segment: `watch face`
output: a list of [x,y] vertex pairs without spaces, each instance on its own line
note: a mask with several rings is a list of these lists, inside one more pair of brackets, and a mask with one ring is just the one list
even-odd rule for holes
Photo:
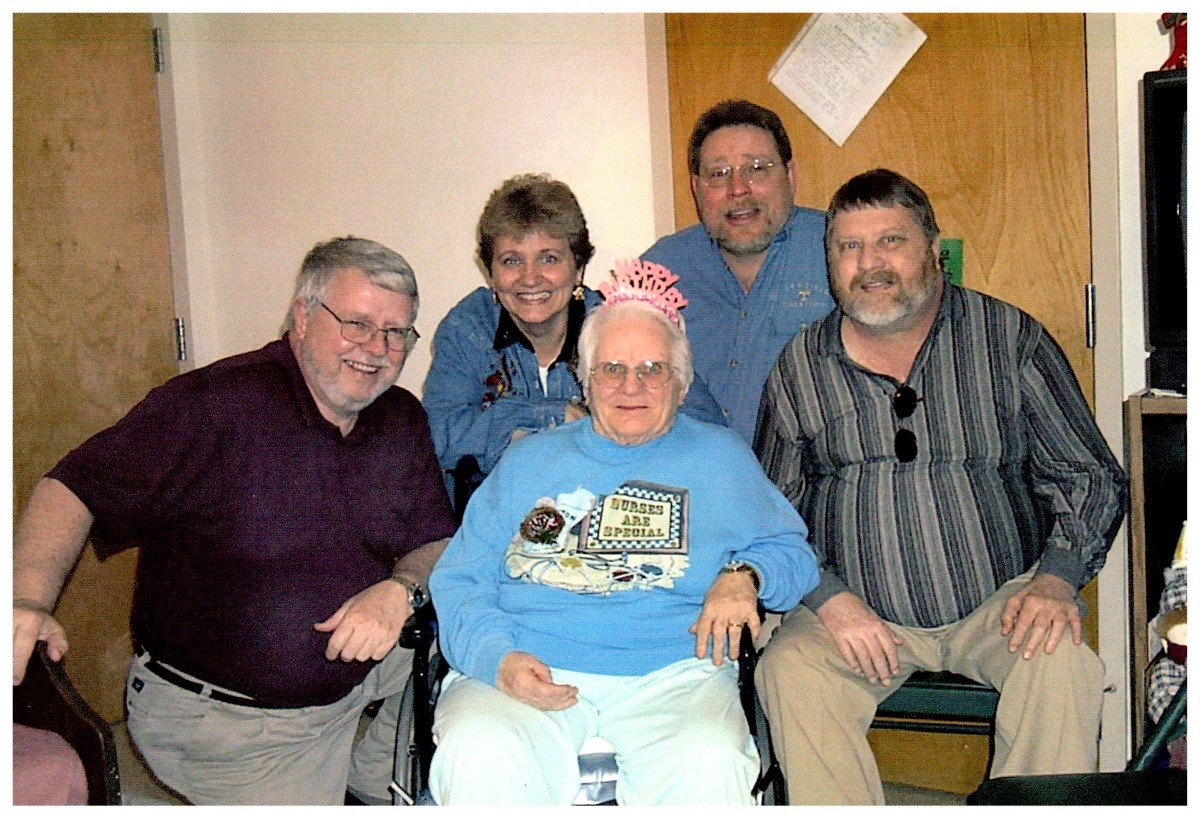
[[420,586],[414,586],[409,589],[409,599],[411,607],[415,610],[424,606],[428,600],[426,593]]

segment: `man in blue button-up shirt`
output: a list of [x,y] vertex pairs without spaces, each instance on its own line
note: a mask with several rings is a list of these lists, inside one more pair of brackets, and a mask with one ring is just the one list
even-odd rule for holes
[[828,286],[824,247],[824,213],[795,206],[796,172],[789,139],[778,115],[756,104],[741,100],[720,102],[699,118],[689,141],[689,169],[700,223],[657,241],[642,257],[665,266],[681,278],[677,286],[689,302],[682,312],[693,347],[695,366],[722,408],[730,427],[752,443],[760,398],[765,381],[784,346],[800,328],[825,316],[834,306]]

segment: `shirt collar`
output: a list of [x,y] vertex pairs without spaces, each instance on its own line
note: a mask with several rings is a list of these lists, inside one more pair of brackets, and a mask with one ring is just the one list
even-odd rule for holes
[[[567,329],[563,347],[553,363],[563,362],[570,363],[575,361],[578,338],[587,310],[584,301],[572,298],[568,303]],[[494,350],[499,352],[517,343],[530,352],[534,352],[533,345],[519,328],[510,314],[504,307],[500,305],[500,314],[493,345]]]
[[773,242],[778,243],[784,241],[789,237],[795,223],[795,219],[799,213],[799,207],[793,204],[790,211],[787,219],[776,235]]

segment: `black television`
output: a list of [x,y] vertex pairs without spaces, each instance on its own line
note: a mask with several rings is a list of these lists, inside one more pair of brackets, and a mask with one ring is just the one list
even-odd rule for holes
[[1186,148],[1187,80],[1186,70],[1145,72],[1142,87],[1143,117],[1144,275],[1149,387],[1186,392],[1186,292]]

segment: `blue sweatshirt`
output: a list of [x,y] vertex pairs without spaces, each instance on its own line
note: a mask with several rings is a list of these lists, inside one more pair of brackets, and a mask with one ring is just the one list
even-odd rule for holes
[[552,667],[608,675],[643,675],[694,655],[695,638],[688,630],[700,614],[704,597],[724,564],[736,558],[752,564],[763,578],[760,598],[767,609],[783,611],[794,607],[819,581],[804,522],[764,474],[747,444],[731,430],[678,415],[670,432],[645,444],[623,447],[595,432],[590,418],[515,441],[471,499],[462,525],[435,568],[429,585],[439,616],[441,649],[454,669],[493,685],[500,661],[511,651],[528,652]]

